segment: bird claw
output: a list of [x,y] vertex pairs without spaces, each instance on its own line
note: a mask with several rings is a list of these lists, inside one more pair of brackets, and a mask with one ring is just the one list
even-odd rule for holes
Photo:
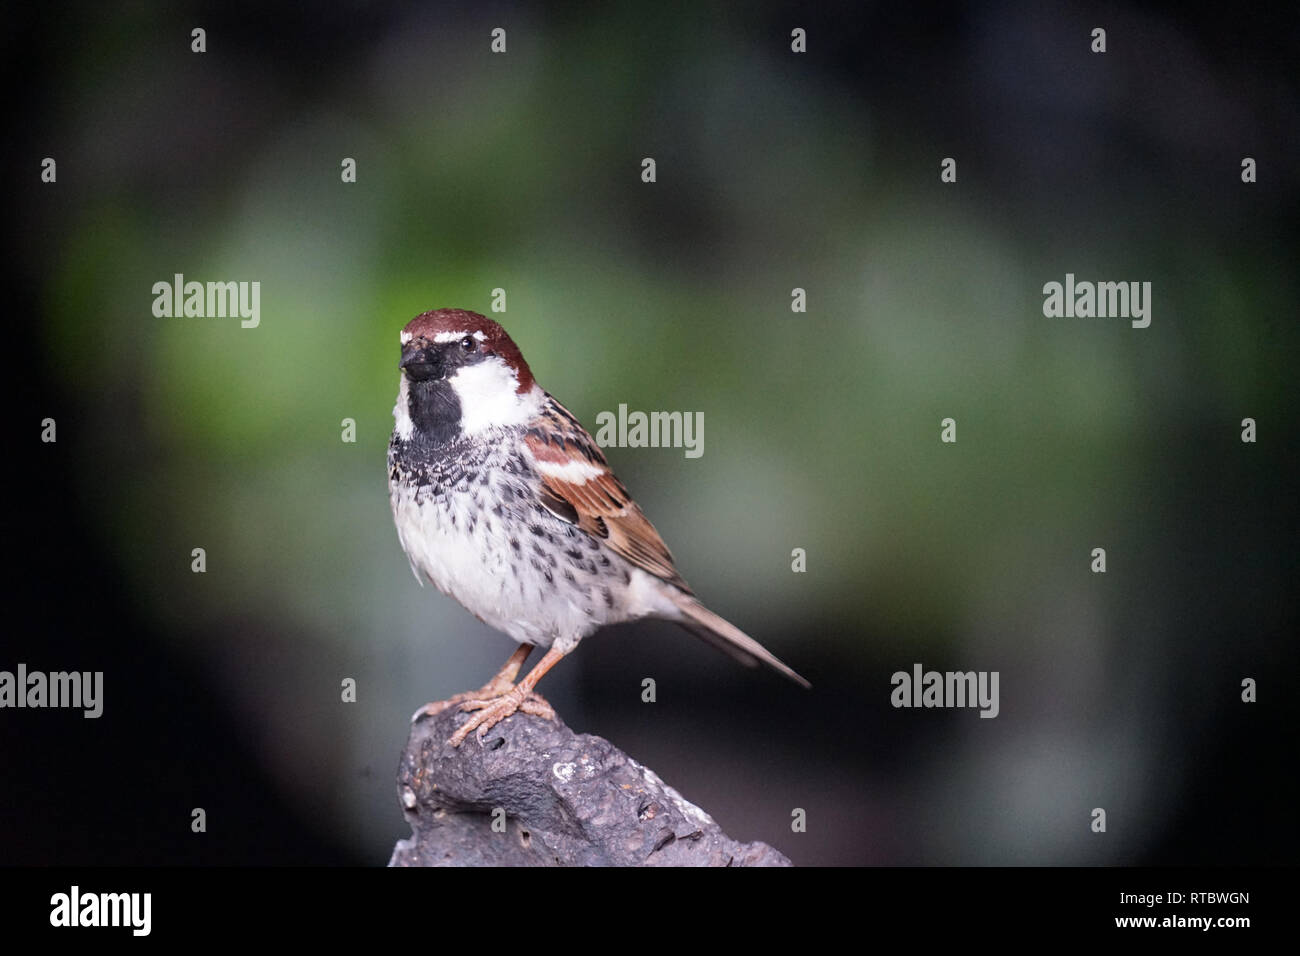
[[470,719],[456,731],[448,741],[451,746],[458,747],[471,732],[477,731],[476,735],[481,742],[488,730],[517,711],[551,720],[556,718],[555,712],[548,702],[535,692],[521,693],[517,686],[501,695],[488,698],[472,698],[460,702],[460,709],[467,712],[476,711]]
[[458,705],[463,701],[477,697],[481,691],[461,693],[445,700],[426,703],[412,714],[410,722],[415,723],[424,717],[434,717],[450,707]]
[[411,718],[411,724],[423,717],[433,717],[451,707],[473,702],[481,704],[485,701],[489,702],[505,695],[513,689],[513,683],[509,680],[500,681],[498,676],[478,690],[459,693],[445,700],[427,703],[416,711]]

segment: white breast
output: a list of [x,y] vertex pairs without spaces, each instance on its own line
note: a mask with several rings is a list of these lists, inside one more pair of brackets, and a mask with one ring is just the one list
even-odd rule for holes
[[[578,575],[584,587],[574,587],[563,578],[565,566],[552,567],[534,551],[534,542],[542,541],[528,530],[537,519],[505,511],[503,517],[491,515],[491,505],[478,500],[489,497],[489,487],[476,485],[419,502],[410,485],[391,485],[391,502],[399,537],[418,579],[427,579],[481,620],[518,640],[547,648],[557,642],[566,649],[604,623],[626,619],[621,572],[617,580],[611,580],[614,570],[601,567],[601,577]],[[603,601],[603,587],[614,587],[618,595],[612,608]],[[548,522],[548,529],[563,526]]]

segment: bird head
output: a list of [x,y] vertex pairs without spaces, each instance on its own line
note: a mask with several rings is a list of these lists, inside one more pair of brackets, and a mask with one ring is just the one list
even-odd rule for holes
[[404,438],[420,432],[436,432],[444,438],[454,434],[474,434],[493,428],[522,424],[535,413],[540,403],[540,391],[518,347],[498,323],[478,313],[456,309],[440,309],[419,314],[402,329],[399,338],[401,347],[399,399],[394,411],[398,434]]

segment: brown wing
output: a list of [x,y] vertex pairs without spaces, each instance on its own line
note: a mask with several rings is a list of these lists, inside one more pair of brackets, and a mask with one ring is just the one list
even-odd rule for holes
[[525,440],[542,483],[541,501],[552,513],[605,542],[611,549],[634,565],[690,593],[690,589],[675,568],[672,556],[656,530],[609,467],[596,442],[569,411],[549,396],[546,406],[529,427]]

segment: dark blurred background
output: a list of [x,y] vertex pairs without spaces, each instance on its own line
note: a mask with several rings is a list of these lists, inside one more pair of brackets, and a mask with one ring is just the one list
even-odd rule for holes
[[[506,324],[541,382],[591,427],[602,409],[703,411],[704,457],[669,449],[608,449],[609,459],[655,522],[699,595],[814,681],[812,693],[743,668],[669,624],[618,627],[588,640],[540,686],[572,728],[608,737],[714,816],[732,837],[768,840],[801,864],[1143,864],[1295,862],[1296,856],[1296,408],[1298,25],[1289,3],[1273,10],[1077,4],[643,4],[586,10],[511,4],[122,4],[10,5],[0,43],[10,114],[5,152],[11,415],[2,668],[105,670],[105,713],[0,711],[0,863],[382,863],[405,834],[392,779],[414,708],[485,682],[514,645],[411,576],[389,517],[383,460],[397,385],[397,331],[416,312],[447,305],[489,312],[494,287],[507,290]],[[913,665],[1001,672],[1001,714],[892,709],[890,675]],[[1065,277],[1153,282],[1152,324],[1043,317],[1041,287]],[[172,278],[261,281],[261,322],[153,317],[151,286]],[[958,444],[939,443],[939,420],[957,419]],[[1107,548],[1108,573],[1089,573],[1091,548]],[[1241,678],[1259,680],[1259,703],[1240,702]],[[958,159],[958,183],[939,183],[942,158]],[[57,158],[58,184],[39,182],[43,157]],[[1107,809],[1108,833],[1089,832],[1091,808]],[[57,444],[39,443],[42,418],[57,419]],[[1242,418],[1258,420],[1259,442],[1239,441]],[[489,53],[489,33],[507,29],[507,54]],[[1241,183],[1242,157],[1258,160],[1258,183]],[[808,313],[791,314],[792,288],[807,289]],[[207,810],[208,833],[190,833],[192,808]],[[358,680],[358,703],[339,701],[343,678]],[[792,28],[807,29],[807,54],[790,52]],[[357,183],[340,183],[342,158],[357,159]],[[193,547],[207,549],[207,573],[190,573]],[[190,53],[192,28],[207,30],[207,53]],[[1088,50],[1095,26],[1107,29],[1107,53]],[[642,678],[657,680],[658,702],[640,702]],[[644,156],[656,158],[658,182],[640,182]],[[807,573],[791,573],[794,547],[807,549]],[[790,832],[794,807],[807,810],[807,833]],[[339,440],[343,417],[357,421],[356,443]]]

